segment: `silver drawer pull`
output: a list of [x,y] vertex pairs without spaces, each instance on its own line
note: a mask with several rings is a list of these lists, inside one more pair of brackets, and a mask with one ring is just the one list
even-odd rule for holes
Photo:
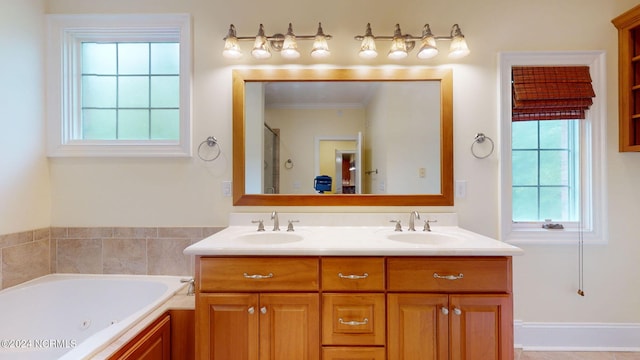
[[270,274],[264,275],[258,274],[250,275],[245,272],[244,275],[243,273],[244,278],[251,279],[265,279],[272,278],[274,277],[273,273],[268,273]]
[[434,273],[433,276],[433,277],[437,279],[454,280],[458,280],[463,278],[463,273],[459,273],[458,275],[439,275],[438,273]]
[[338,273],[338,277],[345,279],[353,280],[364,279],[368,278],[368,273],[364,273],[363,275],[357,275],[353,274],[349,275],[343,275],[342,273]]
[[338,322],[343,325],[354,326],[359,326],[368,324],[368,318],[364,318],[363,321],[344,321],[341,317],[340,319],[339,317]]

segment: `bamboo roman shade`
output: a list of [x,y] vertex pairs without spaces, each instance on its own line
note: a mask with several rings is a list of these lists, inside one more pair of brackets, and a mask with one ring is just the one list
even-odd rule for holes
[[595,95],[591,82],[588,66],[513,66],[512,71],[513,101],[512,114],[512,121],[576,119],[585,119],[585,112],[593,103],[592,99]]

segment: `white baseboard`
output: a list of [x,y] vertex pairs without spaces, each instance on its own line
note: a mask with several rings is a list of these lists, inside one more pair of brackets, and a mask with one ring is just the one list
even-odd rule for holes
[[634,323],[553,323],[525,322],[517,320],[514,323],[514,338],[515,348],[532,351],[640,351],[640,324]]

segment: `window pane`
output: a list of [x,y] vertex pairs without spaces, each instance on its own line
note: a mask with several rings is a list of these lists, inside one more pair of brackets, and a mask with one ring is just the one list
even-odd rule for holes
[[514,187],[512,191],[512,211],[513,221],[530,221],[538,219],[538,187]]
[[115,139],[116,133],[116,110],[86,109],[83,112],[82,127],[83,135],[83,139],[90,140],[102,140]]
[[146,76],[129,76],[125,77],[119,77],[118,98],[119,103],[118,104],[120,108],[133,108],[149,107],[149,78]]
[[117,89],[115,76],[82,76],[82,108],[93,107],[109,107],[113,108],[116,107],[116,99]]
[[512,152],[512,167],[513,177],[512,181],[514,186],[523,185],[538,185],[538,151],[527,151],[521,150]]
[[114,75],[117,73],[117,59],[116,44],[112,43],[108,44],[100,43],[82,43],[82,74],[89,74]]
[[156,76],[151,78],[151,107],[158,108],[158,107],[167,108],[175,108],[179,107],[179,76]]
[[542,221],[546,219],[550,219],[554,221],[561,221],[572,220],[568,218],[569,210],[569,205],[568,188],[558,188],[555,187],[551,188],[540,188],[540,219],[537,220]]
[[149,110],[118,110],[118,139],[123,140],[149,140]]
[[118,46],[118,74],[149,74],[149,43],[120,43]]
[[175,43],[151,43],[151,74],[179,74],[179,44]]
[[569,121],[559,120],[554,120],[550,121],[540,121],[540,148],[550,149],[567,148],[568,146],[567,140],[569,135],[567,134]]
[[561,151],[550,150],[540,152],[540,185],[568,185],[569,172],[570,170],[568,166],[568,152],[560,150]]
[[178,140],[179,138],[179,110],[151,110],[151,139]]
[[538,148],[538,121],[521,121],[517,122],[512,122],[512,149],[533,149]]

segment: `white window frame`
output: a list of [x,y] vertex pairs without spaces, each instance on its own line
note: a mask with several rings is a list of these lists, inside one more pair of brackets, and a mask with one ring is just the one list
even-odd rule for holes
[[[499,54],[499,80],[501,156],[500,173],[500,240],[515,244],[574,244],[581,239],[585,243],[598,244],[607,243],[607,232],[606,223],[607,205],[605,196],[606,190],[606,81],[605,51],[577,51],[575,52],[504,52]],[[542,222],[516,223],[512,222],[512,168],[511,164],[512,154],[511,127],[512,97],[511,70],[513,66],[556,66],[560,65],[576,66],[585,65],[589,66],[592,83],[596,96],[593,104],[587,112],[585,121],[581,121],[580,131],[581,171],[581,190],[582,222],[569,224],[562,230],[546,230],[541,227]]]
[[[47,52],[47,152],[49,157],[87,157],[91,156],[114,157],[192,157],[191,88],[191,20],[188,14],[102,14],[58,15],[47,15],[48,42]],[[81,140],[81,107],[80,91],[81,43],[95,41],[136,41],[145,42],[164,41],[179,42],[180,46],[180,126],[180,135],[177,141],[163,140]]]

